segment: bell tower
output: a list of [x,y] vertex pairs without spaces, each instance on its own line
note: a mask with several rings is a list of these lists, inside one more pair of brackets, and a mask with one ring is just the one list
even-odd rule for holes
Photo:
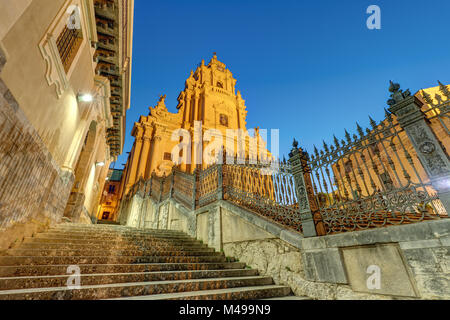
[[215,52],[210,62],[206,65],[203,59],[196,70],[191,72],[185,84],[185,88],[179,95],[177,109],[183,114],[182,121],[184,128],[188,129],[193,127],[195,121],[201,121],[203,127],[207,129],[214,128],[224,131],[227,129],[241,129],[246,130],[246,111],[245,102],[242,98],[240,92],[235,93],[236,80],[231,72],[226,65],[217,59]]

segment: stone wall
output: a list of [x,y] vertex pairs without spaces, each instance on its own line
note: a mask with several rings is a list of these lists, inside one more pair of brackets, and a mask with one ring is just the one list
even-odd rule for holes
[[[235,258],[251,267],[259,270],[260,274],[271,276],[276,283],[290,286],[295,294],[301,296],[308,296],[314,299],[371,299],[450,299],[450,262],[449,255],[450,219],[405,225],[312,238],[304,238],[299,234],[225,201],[218,201],[195,211],[188,210],[171,198],[157,205],[148,197],[144,201],[140,195],[135,195],[126,206],[134,210],[122,214],[138,221],[136,217],[145,215],[145,227],[149,228],[179,230],[193,236],[219,251],[223,251],[226,256]],[[372,268],[378,268],[379,286],[372,286],[375,273]],[[136,203],[142,203],[140,208]]]
[[6,249],[12,245],[20,243],[23,238],[44,230],[50,225],[60,221],[73,183],[73,175],[60,170],[37,133],[22,112],[17,102],[1,78],[1,71],[6,61],[5,55],[0,47],[0,230],[1,234],[0,241],[0,250]]
[[[230,210],[231,206],[227,203],[227,214],[234,215],[233,219],[241,220],[241,229],[247,229],[246,225],[251,225],[247,234],[259,234],[259,239],[242,239],[244,231],[230,232],[228,237],[223,237],[223,249],[226,255],[235,257],[266,274],[272,276],[278,283],[289,285],[296,294],[319,299],[450,299],[449,241],[450,237],[450,223],[449,219],[363,231],[313,238],[303,238],[300,234],[288,233],[280,234],[277,229],[262,225],[258,221],[259,226],[247,219],[248,213],[239,208]],[[372,273],[369,269],[372,265],[380,268],[380,287],[369,289],[367,282]],[[229,226],[229,222],[223,218],[223,224]],[[260,228],[260,232],[255,232],[254,227]],[[260,217],[251,218],[256,222]],[[272,224],[267,220],[265,224]],[[260,239],[265,235],[266,239]]]
[[307,296],[313,299],[330,300],[360,299],[375,300],[385,299],[390,298],[378,295],[358,293],[353,291],[349,285],[341,284],[325,283],[310,281],[305,278],[305,267],[301,251],[282,240],[278,239],[269,239],[265,240],[246,241],[229,243],[225,244],[223,249],[226,256],[238,258],[240,262],[244,262],[251,267],[258,270],[261,275],[266,275],[270,276],[274,279],[275,283],[289,286],[295,295],[300,296]]

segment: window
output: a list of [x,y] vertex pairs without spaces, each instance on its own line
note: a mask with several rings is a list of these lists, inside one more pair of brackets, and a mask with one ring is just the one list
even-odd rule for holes
[[108,220],[110,215],[110,212],[105,212],[107,211],[103,212],[102,219],[103,220]]
[[82,34],[81,29],[70,29],[66,25],[61,33],[58,37],[56,42],[58,50],[65,72],[67,73],[81,45],[82,41]]
[[172,161],[170,160],[172,160],[172,156],[171,153],[166,152],[165,154],[164,152],[164,160]]
[[220,114],[220,124],[227,127],[228,125],[228,116],[224,114]]
[[115,191],[115,185],[109,185],[109,190],[107,191],[111,194],[113,194]]
[[218,81],[217,83],[217,87],[222,88],[223,88],[223,86],[222,82]]

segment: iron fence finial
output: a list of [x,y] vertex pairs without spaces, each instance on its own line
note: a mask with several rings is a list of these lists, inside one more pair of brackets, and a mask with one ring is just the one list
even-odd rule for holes
[[373,129],[376,129],[377,128],[377,124],[376,123],[371,116],[369,116],[369,120],[371,125]]
[[363,136],[364,138],[364,133],[362,128],[357,121],[356,124],[358,133],[362,139]]
[[336,148],[339,148],[340,147],[339,142],[339,141],[335,135],[333,135],[333,137]]

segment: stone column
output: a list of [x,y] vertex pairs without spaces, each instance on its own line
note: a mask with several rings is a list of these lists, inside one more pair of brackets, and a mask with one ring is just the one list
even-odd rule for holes
[[161,146],[161,142],[163,138],[163,128],[159,127],[157,127],[153,137],[151,148],[152,148],[151,158],[148,165],[150,166],[148,172],[156,172],[158,166],[158,162],[163,159],[162,158],[161,150],[162,150]]
[[143,128],[139,126],[134,128],[135,129],[132,135],[135,136],[135,144],[133,154],[131,158],[130,177],[127,183],[127,189],[133,185],[137,179],[137,173],[139,162],[140,155],[142,147]]
[[185,110],[184,123],[189,129],[190,125],[191,117],[190,118],[191,112],[192,101],[191,98],[192,96],[190,92],[188,91],[187,91],[186,95]]
[[307,192],[307,188],[305,178],[305,169],[302,157],[304,157],[303,151],[300,151],[298,147],[298,143],[294,138],[293,149],[289,155],[290,157],[289,162],[292,167],[292,173],[294,177],[295,183],[295,187],[298,201],[300,217],[302,224],[303,233],[304,237],[312,237],[317,236],[314,220],[313,214],[311,208],[309,198]]
[[391,93],[391,99],[387,102],[390,106],[389,111],[395,115],[400,125],[405,131],[415,150],[422,165],[430,180],[432,185],[438,193],[440,199],[447,212],[450,213],[450,164],[449,157],[427,122],[425,114],[421,110],[423,103],[414,96],[412,96],[409,90],[400,90],[400,85],[392,82],[389,89]]
[[198,120],[199,112],[199,93],[197,92],[195,92],[194,99],[194,117],[193,119],[194,123]]
[[152,137],[153,131],[153,127],[146,125],[143,127],[145,128],[144,133],[142,139],[143,139],[143,143],[139,159],[139,162],[137,172],[137,179],[142,176],[145,179],[146,170],[149,153],[150,146],[150,142]]

